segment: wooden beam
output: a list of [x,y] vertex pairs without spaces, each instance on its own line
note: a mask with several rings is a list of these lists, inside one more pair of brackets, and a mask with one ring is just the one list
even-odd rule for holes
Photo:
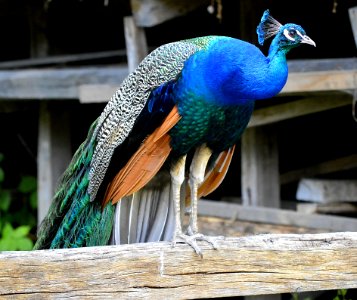
[[247,221],[227,219],[216,217],[198,215],[198,224],[199,232],[206,235],[219,236],[240,237],[249,235],[266,234],[303,234],[326,233],[330,231],[328,231],[321,229],[315,229],[309,228],[275,224],[271,224]]
[[145,30],[141,27],[139,27],[135,24],[133,16],[124,17],[124,33],[125,37],[126,47],[128,62],[128,70],[130,74],[148,53],[148,48],[146,40]]
[[282,93],[306,92],[329,91],[338,91],[351,89],[352,90],[357,88],[357,82],[355,79],[357,75],[357,69],[352,70],[332,70],[328,71],[308,72],[302,72],[290,73],[287,83],[283,89]]
[[356,6],[348,9],[349,13],[349,16],[352,29],[353,35],[355,40],[356,48],[357,46],[357,6]]
[[282,103],[282,104],[275,105],[255,110],[251,119],[247,127],[252,127],[264,125],[289,119],[305,115],[323,111],[348,105],[351,105],[352,101],[352,95],[345,93],[338,93],[340,94],[335,94],[312,96],[304,98],[300,100],[284,103],[284,97],[279,97]]
[[288,210],[264,207],[249,207],[236,204],[217,201],[203,200],[199,200],[199,207],[198,211],[200,215],[224,218],[229,219],[273,224],[295,226],[307,228],[321,229],[331,231],[355,231],[357,227],[357,219],[353,218],[335,216],[319,215],[309,215]]
[[28,18],[28,22],[30,31],[30,41],[31,45],[30,52],[31,57],[44,57],[48,55],[50,47],[46,32],[47,26],[47,20],[48,20],[46,12],[42,3],[35,1],[29,1],[26,5],[26,9]]
[[79,101],[82,103],[100,103],[109,101],[114,94],[117,89],[119,88],[120,84],[116,85],[102,84],[86,84],[78,87],[79,95]]
[[42,102],[40,105],[39,118],[39,127],[37,168],[38,188],[38,223],[39,225],[46,215],[50,206],[54,192],[60,177],[66,168],[71,159],[72,155],[70,139],[70,134],[69,113],[66,111],[64,106],[56,107],[47,102]]
[[335,202],[331,203],[298,203],[297,206],[297,211],[301,213],[309,214],[318,213],[324,214],[328,213],[332,214],[336,214],[357,213],[357,204],[341,202]]
[[85,61],[90,61],[123,56],[126,56],[126,51],[123,49],[119,49],[117,50],[108,51],[89,53],[85,53],[66,55],[39,57],[28,59],[0,62],[0,69],[30,68],[47,66],[51,65],[64,64]]
[[77,68],[55,69],[34,69],[6,71],[0,71],[0,99],[5,100],[26,100],[30,99],[41,100],[67,100],[79,99],[79,86],[86,84],[110,84],[117,87],[124,79],[128,74],[128,70],[126,65],[113,67],[87,67]]
[[329,161],[324,162],[308,167],[301,169],[290,171],[286,173],[280,175],[280,183],[285,184],[297,181],[304,177],[313,177],[317,175],[332,173],[334,172],[348,170],[355,168],[357,168],[357,153],[352,155],[348,156]]
[[[0,99],[4,100],[9,99],[16,100],[27,99],[78,99],[79,95],[78,87],[82,85],[95,84],[113,85],[113,89],[118,86],[128,74],[128,69],[126,65],[120,65],[113,67],[88,67],[57,69],[46,69],[36,70],[32,69],[24,70],[16,70],[0,71]],[[299,62],[294,63],[301,79],[305,81],[305,76],[309,75],[311,80],[319,82],[322,78],[320,73],[322,73],[329,78],[331,84],[324,87],[327,91],[332,91],[331,87],[337,87],[343,91],[350,89],[357,89],[357,81],[352,79],[356,76],[356,67],[351,69],[351,59],[338,59],[336,63],[343,68],[347,68],[343,72],[349,73],[347,81],[341,81],[333,76],[334,71],[328,70],[321,72],[304,71],[306,64]],[[319,64],[326,65],[319,60],[311,60],[307,66],[319,68]],[[294,71],[292,71],[289,76],[288,85],[293,78]],[[105,92],[102,97],[103,101],[107,102],[107,95]],[[308,92],[315,92],[318,90],[306,87]],[[300,93],[307,92],[300,88],[294,91]],[[328,67],[339,67],[328,63]],[[353,87],[351,87],[351,82],[353,82]],[[323,105],[323,101],[319,102]]]
[[302,179],[299,183],[296,195],[297,200],[302,200],[323,203],[349,201],[357,202],[357,180],[343,180],[321,179]]
[[131,299],[147,298],[154,299],[174,299],[207,298],[264,294],[291,293],[308,291],[357,288],[357,282],[355,276],[357,272],[357,233],[329,233],[331,234],[283,235],[261,235],[237,238],[227,238],[218,241],[219,250],[214,250],[205,243],[199,242],[204,254],[203,259],[196,255],[188,245],[177,244],[175,248],[168,242],[53,250],[45,250],[26,252],[0,252],[0,297],[6,299],[20,298],[53,299],[63,298],[108,299],[116,299],[120,298]]
[[319,59],[300,59],[288,60],[289,73],[316,72],[321,71],[328,72],[332,70],[347,70],[356,71],[357,67],[357,60],[354,56],[349,58],[341,58]]
[[211,1],[205,0],[194,0],[196,1],[184,0],[179,1],[171,0],[131,0],[131,5],[136,24],[143,27],[152,27],[174,18],[180,16],[184,15],[193,10],[203,5],[209,5]]
[[260,127],[248,128],[242,136],[242,174],[241,178],[242,186],[242,195],[243,205],[250,206],[280,207],[280,194],[279,169],[277,139],[275,128],[270,126],[266,126],[264,127]]

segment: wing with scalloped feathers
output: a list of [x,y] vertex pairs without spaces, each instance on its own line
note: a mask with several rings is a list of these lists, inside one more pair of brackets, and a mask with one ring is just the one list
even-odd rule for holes
[[186,60],[194,53],[202,49],[213,37],[204,37],[164,45],[159,48],[146,57],[133,73],[127,77],[120,88],[112,98],[99,118],[98,123],[94,132],[97,137],[97,142],[90,167],[89,178],[90,181],[88,190],[91,196],[91,200],[95,200],[94,199],[104,176],[115,148],[119,145],[126,139],[134,125],[136,119],[144,107],[150,94],[153,89],[169,81],[174,80],[180,73]]
[[102,209],[101,199],[95,199],[105,176],[115,149],[127,139],[134,126],[137,119],[145,106],[152,91],[156,88],[170,81],[175,80],[180,73],[186,60],[193,54],[205,47],[214,37],[203,37],[164,45],[155,50],[144,59],[132,74],[126,78],[108,103],[100,116],[91,126],[87,138],[78,149],[63,176],[53,199],[51,207],[38,232],[38,239],[34,249],[49,248],[77,247],[107,244],[112,230],[114,214],[114,205],[107,205]]

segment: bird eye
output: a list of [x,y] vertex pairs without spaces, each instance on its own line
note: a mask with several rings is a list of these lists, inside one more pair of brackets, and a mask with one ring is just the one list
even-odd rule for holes
[[289,35],[292,37],[294,37],[296,34],[296,30],[294,29],[290,29],[289,31]]

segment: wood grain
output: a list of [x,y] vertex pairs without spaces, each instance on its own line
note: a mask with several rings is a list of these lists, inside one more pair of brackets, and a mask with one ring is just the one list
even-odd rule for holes
[[355,218],[327,215],[307,214],[296,212],[292,210],[271,208],[272,207],[263,207],[245,206],[237,204],[218,201],[206,200],[201,199],[198,204],[198,213],[202,216],[206,216],[217,217],[226,219],[246,221],[280,225],[284,225],[300,227],[319,229],[338,232],[339,231],[355,231],[357,227],[357,219]]
[[314,178],[310,179],[304,178],[299,181],[299,183],[296,194],[296,198],[299,200],[315,202],[321,203],[340,202],[346,201],[353,202],[357,202],[357,180],[353,180],[331,179],[318,179]]
[[351,105],[352,101],[352,96],[346,93],[335,94],[331,93],[328,95],[313,95],[306,97],[302,98],[299,100],[288,102],[284,101],[283,97],[280,96],[281,104],[279,104],[255,110],[251,119],[247,127],[252,127],[264,125],[306,115],[340,107]]
[[218,242],[220,250],[213,250],[205,244],[200,243],[204,254],[202,259],[198,256],[186,245],[178,245],[174,248],[167,242],[85,248],[73,249],[45,250],[26,252],[4,252],[0,254],[0,297],[10,299],[52,299],[56,298],[115,299],[121,298],[130,299],[181,299],[298,292],[316,290],[324,290],[357,287],[357,233],[329,233],[331,234],[281,235],[261,235],[238,238],[227,238]]
[[357,70],[355,69],[353,70],[337,70],[323,71],[294,73],[290,73],[288,80],[285,86],[282,91],[282,93],[303,92],[307,92],[328,91],[332,91],[354,89],[356,88],[356,84]]

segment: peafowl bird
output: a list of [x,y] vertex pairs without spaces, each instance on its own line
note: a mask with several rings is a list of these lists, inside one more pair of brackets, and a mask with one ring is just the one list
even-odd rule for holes
[[[159,241],[183,242],[191,246],[197,254],[203,255],[196,241],[204,240],[216,248],[218,243],[213,238],[200,234],[197,227],[197,201],[217,188],[225,177],[233,155],[235,147],[248,123],[256,100],[270,98],[279,93],[287,81],[288,71],[286,55],[291,49],[303,44],[315,45],[301,26],[294,24],[281,25],[266,10],[257,28],[258,40],[261,46],[266,39],[274,36],[267,57],[255,46],[242,40],[221,36],[208,36],[184,40],[163,45],[149,54],[125,80],[106,106],[97,120],[91,125],[87,138],[80,146],[62,177],[48,214],[40,226],[35,249],[77,247]],[[182,219],[184,208],[189,208],[189,225],[183,230]]]

